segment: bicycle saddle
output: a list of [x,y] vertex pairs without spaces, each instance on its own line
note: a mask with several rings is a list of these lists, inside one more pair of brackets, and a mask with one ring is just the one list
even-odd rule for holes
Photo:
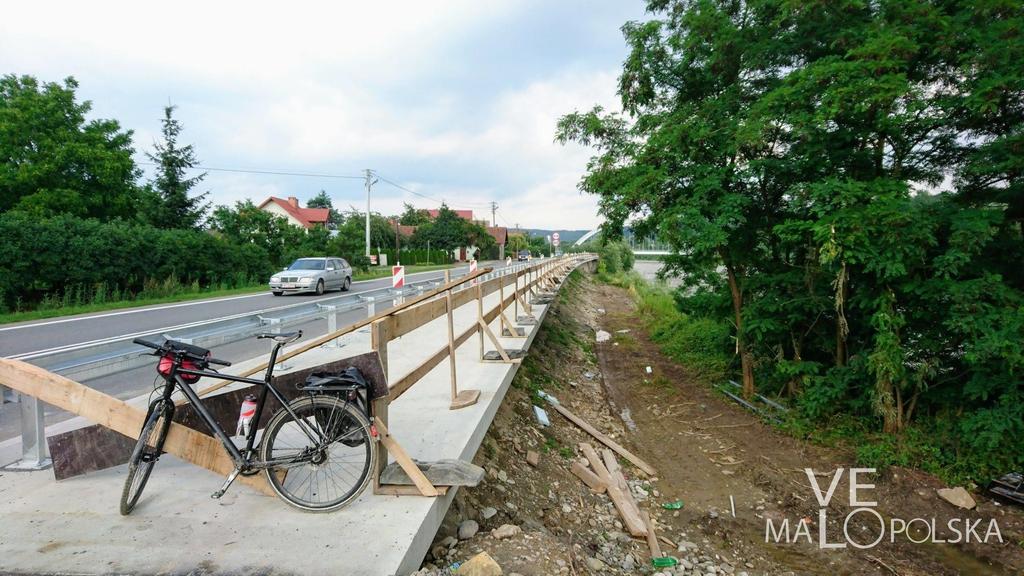
[[289,343],[298,339],[302,336],[302,332],[300,329],[299,331],[278,333],[272,333],[266,332],[257,334],[256,339],[272,339],[276,342],[281,343]]

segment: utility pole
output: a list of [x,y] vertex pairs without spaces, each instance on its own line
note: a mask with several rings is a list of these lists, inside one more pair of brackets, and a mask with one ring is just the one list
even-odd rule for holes
[[372,169],[366,169],[365,183],[366,191],[366,198],[367,202],[365,220],[365,256],[369,258],[371,249],[370,238],[370,197],[372,185],[376,182],[372,175]]
[[395,265],[400,265],[400,257],[399,253],[400,249],[399,240],[399,220],[396,216],[395,223],[395,247],[396,245]]
[[491,205],[492,215],[491,226],[496,227],[496,215],[495,217],[496,210],[498,206],[496,202],[492,200]]

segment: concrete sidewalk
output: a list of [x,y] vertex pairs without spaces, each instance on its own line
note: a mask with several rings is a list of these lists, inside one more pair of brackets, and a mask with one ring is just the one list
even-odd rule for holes
[[[371,487],[351,506],[335,513],[313,514],[297,511],[276,498],[264,496],[237,484],[220,501],[209,498],[224,478],[166,455],[161,458],[133,515],[120,517],[117,506],[127,466],[121,466],[56,483],[51,472],[0,472],[0,571],[20,573],[231,573],[404,575],[417,570],[455,494],[455,490],[440,498],[374,496]],[[449,367],[445,360],[390,406],[390,431],[414,459],[431,460],[450,458],[472,460],[519,365],[479,362],[476,336],[456,350],[459,389],[472,388],[482,391],[477,405],[455,411],[449,410],[450,394]],[[447,324],[444,316],[389,344],[389,377],[393,381],[421,363],[447,341]],[[349,335],[343,348],[319,348],[289,361],[293,370],[370,350],[368,331]],[[477,321],[476,301],[455,310],[456,335]],[[500,339],[507,348],[528,347],[540,326],[526,326],[528,339]],[[485,311],[498,303],[497,293],[485,297]],[[534,306],[534,314],[542,321],[548,307]],[[497,320],[490,325],[500,335]],[[494,347],[486,340],[485,351]]]

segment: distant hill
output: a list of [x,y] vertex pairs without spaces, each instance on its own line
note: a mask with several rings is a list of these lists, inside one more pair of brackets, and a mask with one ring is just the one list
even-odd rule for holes
[[539,236],[548,236],[554,232],[558,232],[560,236],[560,242],[563,247],[571,245],[590,230],[557,230],[535,229],[524,229],[532,235]]

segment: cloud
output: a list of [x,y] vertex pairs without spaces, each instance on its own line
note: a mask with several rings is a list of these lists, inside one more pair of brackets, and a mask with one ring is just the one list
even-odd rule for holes
[[[195,144],[200,161],[211,166],[354,174],[370,167],[405,187],[488,216],[487,202],[498,201],[503,221],[531,227],[583,228],[597,225],[596,198],[580,196],[575,187],[592,152],[574,145],[562,146],[552,142],[558,117],[597,104],[616,108],[615,79],[624,49],[616,27],[643,4],[575,2],[554,6],[539,2],[449,0],[434,2],[348,3],[180,2],[169,5],[123,2],[50,4],[25,2],[8,5],[0,25],[0,70],[55,80],[73,74],[81,83],[80,96],[94,100],[96,116],[116,118],[133,130],[140,160],[158,132],[162,106],[172,101],[185,128],[183,141]],[[307,199],[324,188],[339,207],[364,206],[362,182],[212,173],[204,183],[216,204],[249,197],[258,202],[270,194]],[[374,190],[374,210],[394,214],[405,201],[426,207],[435,203],[380,183]]]

